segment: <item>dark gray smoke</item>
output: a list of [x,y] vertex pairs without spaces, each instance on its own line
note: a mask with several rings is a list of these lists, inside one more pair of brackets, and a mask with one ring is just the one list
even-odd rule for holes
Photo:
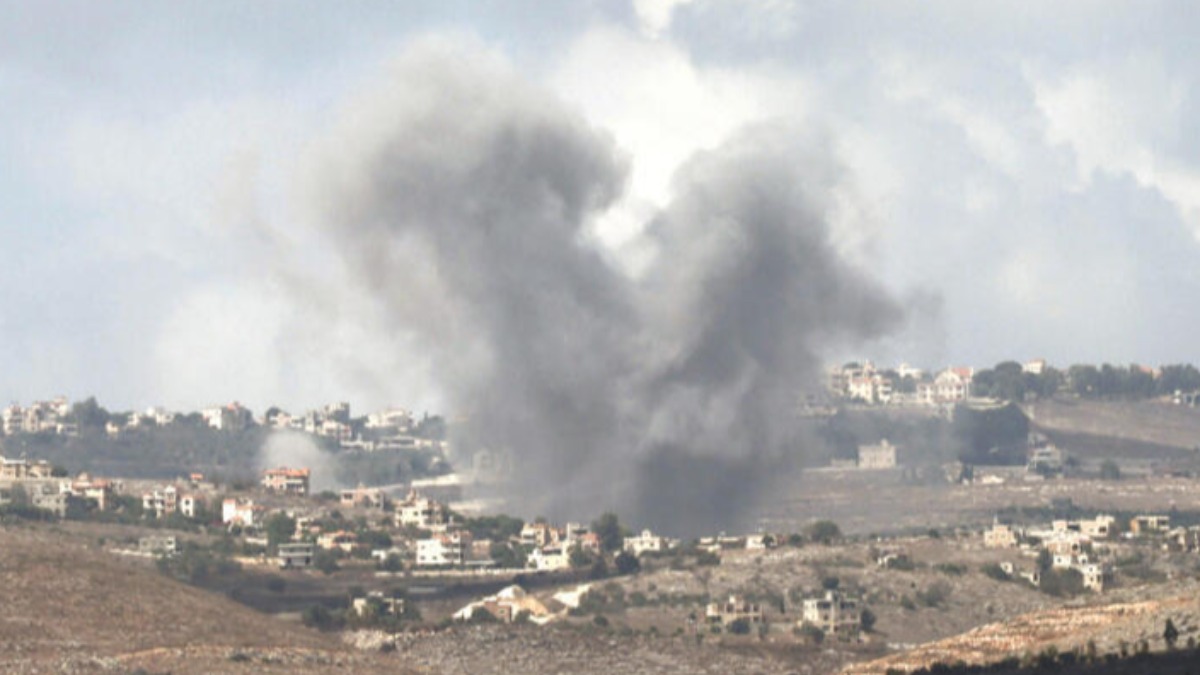
[[832,246],[826,221],[829,161],[819,145],[800,161],[792,134],[781,128],[759,128],[691,161],[677,176],[674,201],[646,229],[658,255],[637,279],[623,272],[587,234],[589,226],[622,193],[627,162],[607,136],[488,57],[434,44],[413,49],[402,58],[385,91],[352,105],[320,160],[312,192],[319,200],[317,221],[399,332],[415,335],[443,378],[452,409],[470,417],[456,440],[461,448],[508,449],[517,467],[504,495],[519,513],[582,518],[613,508],[628,520],[678,534],[745,527],[758,500],[770,495],[771,480],[789,469],[808,441],[795,420],[798,397],[819,382],[818,352],[825,344],[879,337],[900,322],[903,311],[878,287],[843,263]]

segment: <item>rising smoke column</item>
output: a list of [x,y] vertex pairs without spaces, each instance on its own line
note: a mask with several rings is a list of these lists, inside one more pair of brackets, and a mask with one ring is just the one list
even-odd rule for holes
[[676,180],[676,199],[646,229],[658,255],[643,275],[633,278],[621,271],[587,234],[590,223],[621,195],[627,163],[610,138],[480,49],[435,40],[414,46],[401,57],[384,88],[351,104],[319,156],[309,185],[315,220],[398,332],[414,336],[443,379],[452,408],[471,417],[460,445],[510,450],[518,463],[506,497],[524,515],[583,518],[614,507],[625,518],[683,535],[715,527],[744,527],[755,502],[737,496],[762,493],[768,478],[789,467],[806,442],[795,424],[796,397],[818,376],[817,353],[829,340],[877,337],[896,324],[903,312],[879,288],[847,267],[830,245],[823,204],[830,182],[827,155],[819,150],[799,170],[791,134],[785,128],[761,127],[691,161]]
[[783,125],[763,125],[743,132],[714,151],[698,155],[681,169],[675,181],[675,200],[648,228],[660,253],[641,286],[646,328],[664,351],[652,363],[640,392],[643,408],[652,412],[638,457],[642,477],[636,488],[638,510],[651,524],[694,531],[743,528],[758,499],[772,498],[771,482],[793,470],[805,445],[817,442],[797,424],[799,397],[822,386],[819,352],[822,345],[880,337],[899,325],[904,315],[897,303],[840,258],[831,243],[827,215],[837,175],[829,163],[830,150],[801,131]]

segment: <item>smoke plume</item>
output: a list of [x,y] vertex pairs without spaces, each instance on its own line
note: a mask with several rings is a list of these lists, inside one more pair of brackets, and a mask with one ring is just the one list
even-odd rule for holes
[[628,162],[608,136],[487,54],[444,42],[413,47],[399,61],[385,88],[353,103],[318,155],[309,186],[315,221],[399,334],[413,337],[434,362],[454,411],[469,418],[453,439],[459,447],[509,450],[517,466],[504,494],[517,513],[584,518],[612,508],[629,521],[680,534],[746,527],[756,504],[811,442],[796,420],[797,399],[819,382],[819,353],[826,344],[879,337],[900,323],[904,311],[881,288],[842,261],[828,239],[828,194],[837,177],[825,147],[786,127],[761,126],[691,160],[677,175],[672,203],[647,224],[645,237],[656,252],[648,268],[631,277],[587,234],[594,221],[622,194]]
[[311,470],[311,481],[310,488],[313,493],[344,487],[337,480],[337,461],[327,452],[323,451],[309,435],[294,431],[274,431],[267,438],[260,450],[257,460],[259,471],[284,467],[291,468],[307,468]]

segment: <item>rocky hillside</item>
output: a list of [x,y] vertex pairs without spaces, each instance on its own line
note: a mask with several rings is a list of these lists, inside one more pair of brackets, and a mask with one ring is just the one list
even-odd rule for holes
[[1094,644],[1097,655],[1132,653],[1143,640],[1154,653],[1166,649],[1162,636],[1166,620],[1170,618],[1179,630],[1181,643],[1200,634],[1200,602],[1195,581],[1173,586],[1168,597],[1043,610],[1023,615],[1011,620],[987,625],[957,636],[929,643],[908,651],[865,663],[855,664],[842,671],[846,675],[884,675],[888,670],[906,672],[930,667],[937,663],[985,664],[1045,653],[1049,650],[1059,653],[1073,651],[1086,652],[1088,643]]
[[[323,672],[334,667],[352,667],[361,672],[383,672],[383,655],[354,652],[332,637],[258,613],[221,597],[170,580],[146,565],[134,564],[98,550],[49,526],[0,526],[0,634],[0,671],[7,673],[48,672],[129,672],[143,669],[149,672],[195,673],[230,672]],[[388,658],[389,672],[395,672],[400,660]]]

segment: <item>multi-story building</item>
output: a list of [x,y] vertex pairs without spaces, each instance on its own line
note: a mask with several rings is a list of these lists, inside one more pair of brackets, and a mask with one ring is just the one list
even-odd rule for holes
[[0,480],[38,480],[50,478],[53,470],[51,465],[46,460],[33,460],[0,458]]
[[879,444],[858,446],[858,469],[888,469],[897,467],[897,448],[884,438]]
[[253,423],[253,417],[251,411],[237,402],[234,402],[225,406],[216,407],[203,410],[201,414],[208,425],[214,429],[235,432],[243,431]]
[[417,540],[416,566],[423,567],[458,566],[463,565],[466,559],[466,552],[471,542],[471,536],[468,532],[456,531],[436,535],[427,539]]
[[448,512],[445,506],[433,500],[419,496],[416,492],[410,492],[406,499],[395,508],[395,519],[397,527],[414,527],[427,530],[443,527],[447,524],[449,519]]
[[858,600],[849,598],[837,591],[827,591],[823,598],[811,598],[803,600],[802,622],[816,627],[829,634],[857,633],[861,628],[861,608]]
[[172,515],[179,510],[179,491],[174,485],[142,494],[142,506],[144,512],[153,512],[157,518],[161,518]]
[[250,499],[226,498],[222,505],[222,522],[228,526],[253,527],[260,521],[258,515],[264,510]]
[[310,470],[306,468],[296,468],[281,467],[264,471],[262,482],[263,487],[272,491],[290,494],[307,495],[310,491]]
[[667,549],[667,542],[663,537],[653,534],[649,529],[645,529],[637,536],[624,538],[623,546],[623,550],[636,556],[646,552],[661,552]]
[[342,507],[351,508],[358,508],[381,509],[385,506],[386,498],[383,492],[378,488],[367,488],[360,484],[357,488],[342,490],[340,494],[340,503]]
[[706,623],[727,626],[739,620],[743,620],[752,625],[757,625],[765,623],[765,616],[762,606],[757,603],[753,603],[738,595],[730,595],[726,602],[711,602],[706,606],[705,615]]
[[300,569],[310,567],[315,555],[314,545],[309,542],[298,542],[294,543],[283,543],[278,546],[278,564],[281,569]]
[[1016,548],[1020,542],[1020,533],[1011,526],[1006,524],[1002,524],[997,521],[992,527],[984,532],[984,545],[988,548]]

